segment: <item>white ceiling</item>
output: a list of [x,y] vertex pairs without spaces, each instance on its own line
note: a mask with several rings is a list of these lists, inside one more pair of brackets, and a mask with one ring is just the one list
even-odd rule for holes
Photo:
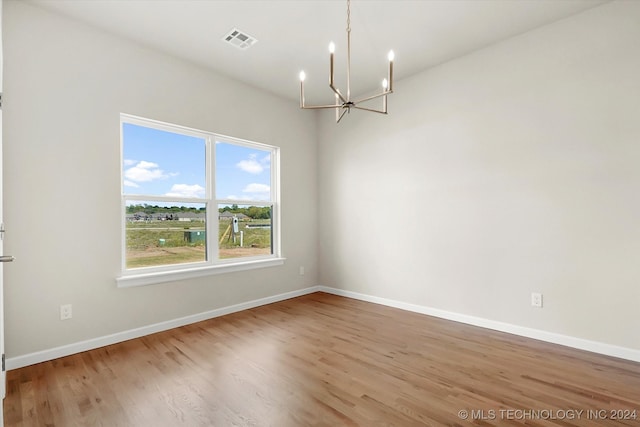
[[[346,62],[346,0],[32,0],[32,4],[76,18],[115,34],[198,64],[249,84],[297,101],[299,94],[298,72],[304,68],[307,75],[305,86],[307,102],[311,104],[333,102],[328,86],[328,43],[333,40],[336,45],[336,82],[341,87],[345,86]],[[397,80],[486,46],[602,4],[608,0],[353,0],[351,6],[352,66],[352,92],[356,97],[377,87],[387,72],[387,52],[392,48],[395,53],[394,73]],[[221,41],[234,26],[256,38],[258,42],[248,50],[242,51]]]

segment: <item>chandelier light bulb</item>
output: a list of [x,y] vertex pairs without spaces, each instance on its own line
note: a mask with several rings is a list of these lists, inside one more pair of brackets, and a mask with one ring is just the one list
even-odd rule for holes
[[299,75],[299,78],[301,82],[305,82],[304,81],[306,77],[306,75],[304,71],[301,71]]
[[384,80],[383,78],[382,85],[383,89],[387,89],[388,85],[388,82],[386,78]]
[[390,62],[393,61],[395,56],[393,50],[389,51],[388,55],[388,59]]
[[333,54],[335,51],[335,44],[332,42],[330,42],[329,47],[329,52]]

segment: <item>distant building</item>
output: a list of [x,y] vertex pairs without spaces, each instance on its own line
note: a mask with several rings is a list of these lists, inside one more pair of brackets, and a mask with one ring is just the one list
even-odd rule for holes
[[188,222],[194,222],[198,221],[201,222],[205,221],[206,217],[207,216],[203,213],[189,212],[182,212],[181,214],[180,212],[178,219],[179,221]]

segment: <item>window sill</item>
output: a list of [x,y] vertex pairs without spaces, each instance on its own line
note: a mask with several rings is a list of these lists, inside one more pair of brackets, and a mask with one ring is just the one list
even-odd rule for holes
[[116,278],[116,283],[119,288],[123,288],[150,285],[200,277],[242,271],[276,266],[284,264],[285,258],[271,258],[267,259],[250,260],[225,264],[211,265],[200,267],[195,267],[169,271],[158,271],[146,273],[124,275]]

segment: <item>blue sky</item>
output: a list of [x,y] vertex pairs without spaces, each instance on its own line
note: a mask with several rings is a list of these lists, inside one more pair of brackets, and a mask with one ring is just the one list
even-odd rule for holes
[[[123,145],[124,193],[131,195],[146,195],[197,198],[205,198],[206,178],[205,151],[205,139],[168,132],[123,122]],[[268,200],[270,188],[270,152],[232,144],[217,140],[214,146],[216,151],[216,198],[238,200]]]

